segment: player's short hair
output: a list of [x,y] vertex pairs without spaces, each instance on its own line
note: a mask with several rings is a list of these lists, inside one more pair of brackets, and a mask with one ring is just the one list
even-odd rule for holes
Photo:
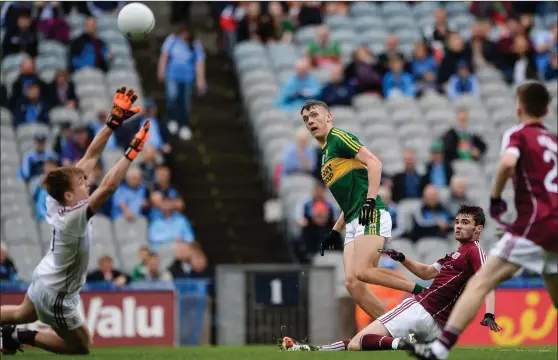
[[325,102],[316,100],[308,100],[302,107],[300,113],[302,116],[303,111],[308,111],[315,108],[320,107],[324,108],[329,114],[330,111],[328,106]]
[[550,94],[545,85],[537,81],[529,81],[517,87],[516,96],[527,115],[539,118],[543,117],[546,115],[551,99]]
[[467,205],[465,204],[461,204],[458,213],[457,211],[457,215],[468,215],[472,217],[474,222],[475,222],[475,225],[480,225],[484,226],[485,224],[485,216],[484,212],[482,208],[478,206]]
[[68,191],[71,191],[73,186],[73,181],[76,177],[85,176],[84,170],[74,166],[62,166],[47,173],[42,177],[41,186],[46,190],[49,195],[61,204],[65,203],[64,193]]

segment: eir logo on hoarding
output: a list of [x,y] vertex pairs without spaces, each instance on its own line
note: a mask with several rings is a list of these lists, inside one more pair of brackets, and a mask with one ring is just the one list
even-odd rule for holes
[[[93,344],[100,347],[123,346],[173,346],[175,342],[175,308],[174,291],[120,291],[118,292],[81,292],[85,322],[93,337]],[[4,292],[0,298],[0,304],[19,304],[24,298],[25,293]],[[30,328],[44,330],[49,327],[39,322],[29,325]]]

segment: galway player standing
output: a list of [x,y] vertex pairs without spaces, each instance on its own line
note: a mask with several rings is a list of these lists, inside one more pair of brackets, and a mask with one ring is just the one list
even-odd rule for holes
[[[423,280],[434,280],[431,286],[423,292],[405,300],[399,305],[370,324],[351,340],[338,342],[328,345],[315,347],[298,343],[290,338],[283,338],[279,348],[290,351],[330,351],[359,350],[365,351],[378,350],[402,350],[410,348],[409,334],[413,334],[420,341],[431,341],[439,336],[457,299],[468,281],[481,267],[485,261],[485,255],[479,244],[479,238],[484,226],[485,218],[482,208],[475,206],[462,205],[455,218],[454,237],[460,244],[458,249],[431,265],[421,263],[411,260],[403,254],[391,249],[382,252],[400,262],[412,273]],[[490,292],[486,297],[486,313],[481,325],[488,326],[493,332],[501,330],[494,320],[495,292]]]
[[456,305],[441,336],[431,344],[415,344],[413,354],[419,359],[446,359],[461,333],[476,315],[482,299],[485,295],[522,268],[542,275],[554,306],[558,308],[558,183],[557,138],[546,129],[541,120],[546,116],[551,97],[545,86],[538,82],[528,82],[519,86],[516,93],[517,114],[521,124],[508,130],[504,135],[502,146],[502,156],[495,176],[495,180],[491,196],[491,216],[498,220],[507,210],[506,203],[500,198],[508,178],[513,177],[517,218],[492,250],[485,266],[469,283]]
[[[42,186],[47,190],[47,221],[52,227],[52,237],[50,248],[33,273],[32,282],[21,305],[0,306],[1,342],[0,348],[4,354],[13,354],[19,350],[22,344],[35,346],[51,352],[65,354],[88,354],[91,338],[81,310],[79,292],[85,281],[91,243],[92,217],[119,186],[132,162],[136,157],[149,137],[149,121],[144,124],[134,138],[124,156],[108,171],[99,187],[89,197],[89,185],[87,179],[97,163],[110,136],[124,121],[140,111],[139,107],[131,108],[137,97],[134,90],[121,87],[115,94],[111,113],[105,126],[94,139],[83,158],[74,166],[61,167],[43,175]],[[28,330],[16,330],[14,325],[32,323],[38,320],[51,326],[55,332],[40,332]]]
[[342,212],[333,229],[321,243],[321,255],[325,249],[331,249],[340,244],[342,228],[346,225],[346,235],[344,243],[344,259],[346,288],[358,305],[374,319],[384,314],[385,310],[383,302],[370,291],[366,283],[379,285],[414,293],[420,293],[424,288],[392,270],[377,268],[380,254],[378,250],[383,248],[386,242],[390,240],[392,224],[390,215],[378,194],[381,175],[381,161],[361,144],[355,136],[333,126],[331,113],[327,105],[320,101],[309,101],[302,107],[301,114],[307,129],[320,144],[323,152],[321,175],[324,182],[328,186],[340,207]]

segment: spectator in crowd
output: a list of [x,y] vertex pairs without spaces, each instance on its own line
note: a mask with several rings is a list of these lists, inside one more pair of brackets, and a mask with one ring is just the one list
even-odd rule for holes
[[89,17],[85,21],[83,34],[73,40],[70,45],[69,54],[69,64],[71,72],[78,70],[85,67],[93,67],[101,70],[105,72],[108,71],[108,63],[111,58],[109,50],[104,41],[99,38],[96,34],[96,28],[97,26],[95,18]]
[[[41,185],[38,181],[33,191],[32,198],[34,204],[35,216],[36,220],[41,221],[45,220],[47,211],[46,202],[47,196],[48,194],[45,189]],[[51,171],[55,170],[58,166],[57,160],[52,159],[46,159],[42,165],[43,174],[46,174]]]
[[39,84],[41,88],[41,93],[46,94],[47,92],[46,85],[39,77],[36,73],[35,68],[35,63],[33,59],[29,58],[25,58],[22,63],[20,67],[20,74],[17,80],[13,83],[12,87],[10,103],[10,107],[14,108],[18,101],[24,98],[26,91],[27,87],[32,84]]
[[273,27],[273,39],[282,42],[291,43],[293,39],[294,33],[296,28],[293,22],[284,12],[284,10],[280,2],[276,1],[271,1],[268,6],[268,11],[271,18],[271,23]]
[[53,152],[47,149],[46,148],[46,136],[43,134],[38,134],[34,136],[34,149],[25,154],[21,166],[19,173],[20,177],[25,181],[30,181],[33,177],[40,176],[43,172],[43,165],[46,160],[57,160],[57,155]]
[[406,199],[417,199],[421,197],[421,176],[416,168],[416,155],[414,150],[408,149],[403,151],[403,158],[404,168],[403,172],[396,174],[393,179],[393,186],[392,195],[394,203]]
[[[170,135],[167,126],[165,126],[164,122],[159,119],[158,114],[158,110],[155,102],[153,99],[147,98],[144,102],[144,107],[145,109],[140,124],[140,128],[147,120],[151,121],[149,130],[150,136],[146,144],[154,147],[155,149],[164,153],[170,153],[171,149],[172,149],[169,143]],[[139,129],[133,129],[134,134]],[[133,137],[133,134],[129,134],[129,138]]]
[[162,216],[163,201],[167,207],[171,207],[174,212],[182,212],[184,209],[184,202],[181,196],[175,188],[171,186],[171,173],[169,167],[165,165],[159,165],[155,172],[155,184],[149,196],[151,208],[149,216],[150,221]]
[[151,145],[146,144],[144,148],[141,153],[141,160],[139,164],[141,170],[143,174],[143,179],[142,183],[150,190],[152,189],[155,184],[155,173],[157,168],[160,164],[157,158],[157,150]]
[[468,66],[470,71],[472,71],[471,50],[465,47],[464,41],[460,34],[456,32],[448,34],[448,48],[440,65],[438,75],[438,82],[444,85],[455,72],[457,68],[457,64],[461,61],[464,61]]
[[436,142],[431,146],[430,161],[427,165],[427,170],[421,181],[421,188],[424,189],[429,184],[433,185],[437,188],[447,187],[453,174],[453,170],[449,161],[445,160],[443,150],[444,150],[444,146],[442,142]]
[[444,206],[449,212],[450,216],[455,217],[459,209],[461,204],[472,204],[466,193],[467,191],[467,184],[466,179],[462,177],[455,176],[451,178],[450,189],[450,195],[446,202]]
[[432,92],[440,94],[444,94],[443,93],[442,87],[438,84],[437,80],[436,73],[432,71],[428,71],[423,74],[422,78],[418,79],[415,83],[416,93],[417,93],[417,97],[421,97],[428,93]]
[[261,41],[265,43],[273,37],[274,32],[273,25],[270,18],[261,14],[261,3],[256,1],[246,3],[245,8],[246,14],[238,24],[237,29],[237,41],[239,42],[251,40],[257,41]]
[[4,107],[8,107],[8,96],[6,86],[5,88],[4,84],[0,84],[0,106]]
[[421,207],[413,213],[413,228],[411,234],[411,239],[415,241],[415,242],[424,237],[441,237],[445,238],[451,231],[451,221],[452,217],[449,213],[440,203],[437,189],[432,184],[425,187],[423,195],[423,201]]
[[112,218],[115,220],[122,216],[124,216],[127,221],[132,222],[146,211],[149,205],[148,199],[148,190],[142,183],[143,174],[141,169],[137,167],[131,167],[126,174],[125,181],[117,189],[112,198]]
[[167,110],[169,121],[168,126],[172,135],[178,134],[182,140],[189,140],[193,136],[189,127],[189,122],[194,83],[199,95],[205,93],[207,86],[205,72],[205,54],[202,45],[193,32],[187,25],[183,25],[176,33],[168,36],[162,46],[158,64],[158,79],[166,85]]
[[72,109],[76,108],[77,104],[77,98],[73,81],[69,80],[67,70],[57,70],[53,82],[49,86],[48,93],[51,97],[50,103],[54,106],[65,106]]
[[321,25],[317,31],[317,38],[310,43],[307,51],[307,55],[311,61],[312,66],[319,68],[329,66],[333,64],[339,64],[341,59],[341,53],[338,41],[331,41],[330,39],[329,28],[325,25]]
[[471,50],[471,55],[472,63],[477,70],[482,68],[489,67],[499,66],[502,60],[500,58],[496,44],[489,39],[491,29],[491,25],[489,21],[485,19],[480,19],[471,25],[471,38],[469,41],[468,46]]
[[7,249],[4,244],[0,244],[0,281],[9,281],[13,282],[17,281],[17,270],[13,262],[8,256]]
[[404,62],[402,58],[398,57],[393,57],[390,62],[390,71],[385,74],[383,80],[383,93],[385,98],[389,98],[396,94],[411,97],[415,97],[415,92],[414,81],[412,75],[404,71]]
[[133,281],[142,279],[145,273],[146,269],[147,260],[148,260],[150,255],[150,251],[148,247],[147,246],[143,246],[139,249],[138,254],[138,258],[139,262],[138,263],[133,269],[131,274],[131,278]]
[[391,238],[399,238],[404,236],[405,230],[404,220],[404,216],[398,217],[398,206],[392,200],[392,193],[389,188],[384,186],[380,186],[378,191],[378,195],[381,196],[382,200],[386,206],[387,210],[390,214],[392,222]]
[[297,3],[295,2],[292,3],[291,7],[293,11],[296,15],[298,27],[301,28],[306,26],[319,25],[323,24],[323,13],[322,9],[321,2],[309,1]]
[[353,85],[348,79],[344,79],[344,74],[342,64],[338,64],[333,66],[331,73],[331,78],[330,82],[326,83],[321,92],[320,99],[330,106],[351,106],[353,96],[355,95],[355,90]]
[[434,24],[428,25],[424,28],[423,35],[426,40],[431,44],[436,43],[444,44],[446,40],[447,36],[450,32],[455,31],[448,23],[447,18],[447,13],[444,7],[437,7],[434,12]]
[[301,203],[298,218],[298,223],[301,233],[301,240],[298,242],[296,252],[299,258],[302,263],[308,263],[319,250],[321,241],[332,228],[336,220],[334,208],[333,204],[326,199],[326,194],[327,190],[325,184],[319,180],[315,186],[313,196],[309,199],[305,200]]
[[548,81],[558,80],[558,50],[553,50],[551,54],[549,63],[547,64],[543,75],[543,80]]
[[38,52],[38,42],[36,30],[32,28],[32,20],[30,14],[26,12],[19,13],[17,20],[17,25],[15,29],[9,30],[5,34],[2,46],[3,57],[10,55],[21,53],[25,53],[32,57],[36,57]]
[[382,74],[379,68],[376,60],[369,48],[366,46],[361,46],[354,51],[351,63],[345,68],[345,78],[350,80],[354,85],[356,94],[371,93],[382,94]]
[[413,52],[413,57],[411,63],[411,72],[415,80],[421,79],[426,72],[437,72],[437,66],[433,56],[428,53],[428,49],[424,41],[417,41],[415,45]]
[[70,122],[64,122],[60,124],[60,131],[57,136],[54,143],[53,148],[54,152],[60,157],[61,157],[63,149],[68,146],[68,145],[72,140],[72,126]]
[[175,252],[176,252],[175,259],[169,267],[168,270],[172,275],[174,280],[189,278],[200,278],[207,277],[207,258],[197,243],[190,244],[182,242],[177,242]]
[[295,142],[288,145],[285,150],[283,161],[283,176],[287,176],[296,173],[303,173],[312,174],[314,170],[314,166],[316,165],[316,153],[313,148],[309,144],[309,135],[306,129],[302,128],[297,131]]
[[37,83],[32,83],[27,86],[25,90],[25,96],[17,101],[13,111],[15,128],[23,124],[31,124],[38,123],[49,124],[49,115],[48,117],[49,105],[45,100],[41,93],[41,86]]
[[530,46],[528,38],[524,35],[517,35],[514,41],[514,49],[512,73],[512,82],[517,85],[529,79],[538,79],[538,74],[534,52]]
[[405,57],[403,53],[398,48],[399,43],[399,39],[395,34],[391,34],[386,37],[385,42],[385,52],[379,55],[378,60],[379,69],[382,74],[386,74],[391,68],[391,60],[395,58],[402,59],[404,67],[407,71],[408,65],[404,61]]
[[148,257],[145,268],[145,271],[143,275],[142,280],[153,281],[172,281],[173,279],[171,273],[167,270],[160,270],[160,259],[159,255],[155,253],[151,253]]
[[[96,120],[95,118],[90,124],[90,130],[95,136],[105,127],[108,116],[107,110],[101,110],[97,112]],[[105,150],[113,150],[118,148],[117,138],[115,133],[113,132],[106,143]],[[151,134],[151,128],[150,130],[150,136]]]
[[130,277],[126,274],[114,268],[113,261],[111,257],[106,255],[100,257],[98,261],[99,265],[98,269],[89,273],[86,278],[87,283],[108,283],[112,284],[117,287],[121,287],[125,285],[130,281]]
[[16,1],[10,1],[8,2],[4,2],[1,10],[0,26],[7,31],[17,29],[17,24],[20,14],[24,13],[30,16],[33,10],[34,2]]
[[70,36],[70,26],[64,17],[64,13],[60,2],[37,2],[35,3],[39,10],[37,27],[40,33],[41,32],[45,39],[55,40],[65,44],[69,42]]
[[91,131],[87,124],[83,123],[75,123],[72,128],[73,129],[71,141],[65,143],[61,153],[61,161],[63,166],[67,166],[75,164],[77,161],[83,157],[88,147],[92,140],[92,136]]
[[[100,160],[95,166],[92,173],[91,172],[88,178],[88,181],[90,185],[90,194],[92,194],[99,186],[103,176],[103,166]],[[97,213],[106,216],[110,218],[112,217],[112,200],[110,197],[101,207]]]
[[86,4],[90,14],[98,18],[103,16],[112,15],[116,15],[120,10],[126,3],[125,1],[87,1]]
[[456,109],[456,126],[455,126],[447,131],[442,138],[444,149],[444,157],[446,161],[450,162],[456,159],[470,159],[479,161],[487,149],[487,146],[482,137],[471,132],[469,128],[469,114],[467,109],[463,108]]
[[291,78],[286,80],[282,85],[275,101],[276,106],[286,111],[290,112],[299,111],[301,106],[308,100],[315,98],[319,95],[322,86],[313,74],[309,73],[310,64],[307,58],[300,58],[295,65],[295,73]]
[[537,67],[540,71],[544,73],[550,61],[550,54],[553,52],[558,51],[558,21],[552,25],[551,31],[541,30],[537,31],[531,36],[531,40],[533,44],[534,48],[536,52],[536,59]]
[[505,62],[500,66],[507,67],[511,66],[513,59],[509,59],[514,52],[514,43],[516,36],[524,33],[524,32],[518,18],[514,16],[510,16],[506,21],[503,27],[501,35],[496,45],[499,52],[502,56]]
[[513,8],[511,2],[505,1],[499,1],[487,2],[475,1],[471,3],[470,9],[471,13],[478,17],[483,18],[489,18],[497,24],[500,25],[504,25],[513,12]]
[[347,2],[339,1],[333,1],[331,2],[325,2],[325,10],[327,15],[333,15],[348,16],[349,8]]
[[472,74],[470,72],[468,64],[462,60],[457,63],[457,70],[456,74],[452,75],[449,79],[447,87],[447,94],[449,99],[453,100],[462,95],[480,96],[480,90],[479,83],[476,77]]

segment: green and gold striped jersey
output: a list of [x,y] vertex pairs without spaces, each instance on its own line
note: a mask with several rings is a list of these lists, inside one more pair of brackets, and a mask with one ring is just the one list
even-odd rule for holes
[[[354,158],[362,146],[363,146],[355,136],[337,128],[332,128],[326,137],[326,141],[322,146],[322,160],[321,175],[323,180],[330,190],[340,207],[344,213],[345,222],[348,223],[358,216],[360,210],[367,196],[368,184],[368,174],[366,166]],[[379,195],[376,200],[376,209],[385,209],[386,207]]]

